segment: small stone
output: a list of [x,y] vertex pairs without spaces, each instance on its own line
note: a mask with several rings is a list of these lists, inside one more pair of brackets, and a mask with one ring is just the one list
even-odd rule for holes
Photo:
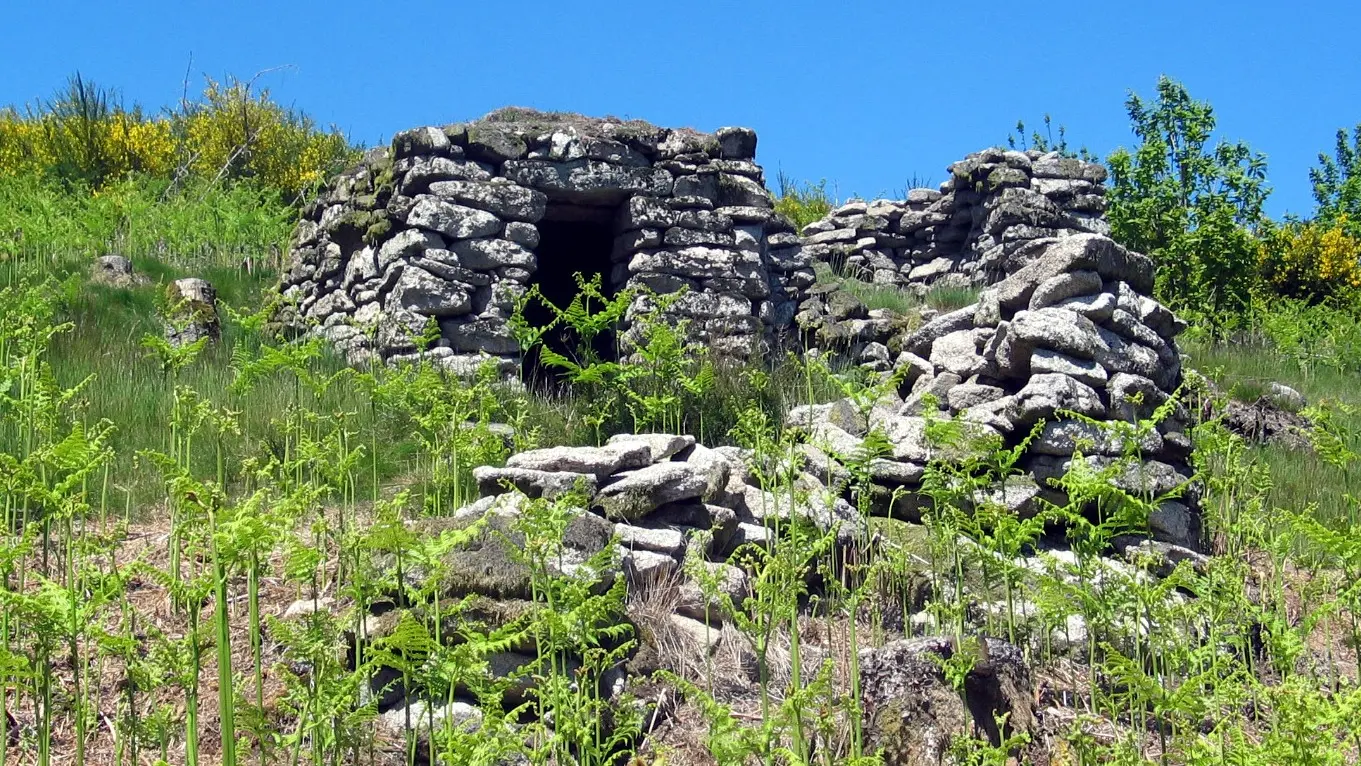
[[646,550],[666,554],[677,559],[683,558],[687,540],[682,532],[673,529],[644,527],[623,523],[615,525],[615,533],[620,545],[631,550]]
[[669,459],[675,455],[695,445],[696,441],[693,436],[655,433],[643,434],[619,434],[611,437],[608,441],[608,445],[618,445],[641,444],[648,449],[650,457],[648,462],[653,463]]

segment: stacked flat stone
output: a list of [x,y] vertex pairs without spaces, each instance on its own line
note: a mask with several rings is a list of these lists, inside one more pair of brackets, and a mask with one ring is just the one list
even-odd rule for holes
[[847,402],[798,409],[789,422],[810,432],[809,446],[822,451],[832,463],[856,454],[868,429],[877,428],[893,442],[893,454],[871,468],[894,505],[887,512],[910,515],[922,500],[914,494],[927,461],[945,456],[925,438],[927,417],[959,417],[980,437],[991,436],[1010,448],[1021,443],[1041,420],[1045,424],[1018,464],[1026,473],[997,488],[995,499],[1019,513],[1033,512],[1040,497],[1063,505],[1069,498],[1050,481],[1064,476],[1078,459],[1094,470],[1110,470],[1109,483],[1135,496],[1162,501],[1149,523],[1155,539],[1191,548],[1199,546],[1186,412],[1179,406],[1128,449],[1134,423],[1151,418],[1182,384],[1182,366],[1175,338],[1185,325],[1152,297],[1153,262],[1101,235],[1084,234],[1036,241],[1028,263],[983,292],[976,304],[938,316],[904,338],[893,366],[903,377],[900,392],[861,416]]
[[[518,548],[526,543],[518,522],[530,498],[582,500],[570,513],[562,535],[562,549],[546,563],[553,574],[610,580],[616,572],[591,569],[588,563],[613,545],[631,595],[659,588],[675,607],[668,619],[674,629],[701,636],[718,631],[752,592],[747,571],[726,561],[739,545],[771,545],[778,531],[792,528],[791,519],[807,520],[824,531],[834,531],[843,546],[863,536],[863,521],[845,499],[829,496],[820,480],[807,472],[796,478],[798,505],[791,505],[790,494],[765,492],[750,474],[747,454],[736,448],[706,448],[690,436],[654,433],[616,436],[600,447],[548,447],[514,454],[504,467],[481,466],[473,470],[482,498],[447,517],[412,522],[418,534],[430,535],[480,524],[476,539],[445,554],[439,569],[441,594],[472,605],[460,614],[458,630],[501,627],[535,609],[532,574]],[[446,700],[421,700],[408,695],[396,670],[383,669],[370,682],[381,712]],[[488,672],[495,676],[517,676],[535,663],[536,651],[523,645],[488,657]],[[367,636],[382,636],[399,622],[400,610],[381,609],[368,617]],[[694,557],[719,589],[716,595],[691,578],[683,564]],[[428,573],[408,561],[401,574],[415,585]],[[512,707],[523,702],[523,681],[507,691],[505,703]],[[388,559],[378,565],[396,568],[398,562]],[[612,697],[616,688],[601,690]]]
[[933,285],[982,286],[994,282],[1025,263],[1032,240],[1082,233],[1109,234],[1105,219],[1104,167],[1054,153],[1008,151],[988,148],[948,167],[951,177],[937,189],[912,189],[903,200],[851,201],[803,229],[803,257],[830,263],[841,273],[875,283],[925,289]]
[[[832,492],[812,472],[803,472],[796,480],[800,502],[792,506],[789,497],[764,491],[748,469],[748,454],[737,448],[706,448],[690,436],[663,434],[627,434],[614,437],[601,447],[551,447],[514,454],[504,467],[479,467],[473,472],[484,499],[460,512],[473,518],[496,506],[514,505],[517,496],[554,498],[571,493],[584,493],[585,505],[614,536],[630,587],[640,588],[681,577],[681,566],[691,546],[702,545],[701,558],[730,585],[737,603],[744,596],[746,577],[742,570],[723,562],[734,549],[746,543],[765,543],[792,518],[807,519],[822,531],[834,530],[842,543],[848,544],[860,534],[863,522],[848,502]],[[684,598],[677,611],[694,619],[722,622],[723,613],[698,602],[699,586],[688,581],[681,587]]]
[[539,224],[557,205],[590,208],[613,217],[612,272],[604,275],[608,290],[640,285],[662,292],[689,291],[673,308],[675,317],[688,319],[692,337],[724,352],[747,354],[788,325],[798,298],[796,285],[812,285],[811,263],[799,257],[799,242],[788,219],[775,213],[760,167],[754,162],[757,135],[746,128],[723,128],[711,134],[623,121],[508,108],[469,124],[417,128],[396,135],[390,147],[370,152],[358,166],[339,176],[305,212],[292,240],[290,265],[282,281],[282,293],[296,303],[290,325],[327,338],[354,363],[407,358],[417,350],[410,336],[419,335],[433,316],[441,330],[429,355],[460,371],[492,358],[510,366],[520,352],[508,324],[515,302],[533,281],[538,264]]

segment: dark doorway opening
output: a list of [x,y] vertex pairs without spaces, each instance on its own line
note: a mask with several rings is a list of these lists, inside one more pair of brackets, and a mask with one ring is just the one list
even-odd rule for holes
[[[533,278],[544,299],[563,309],[567,308],[579,293],[577,273],[588,280],[599,274],[604,294],[612,297],[615,292],[611,278],[615,225],[615,208],[550,205],[544,219],[538,223],[540,241],[536,249],[537,269]],[[575,361],[582,362],[578,348],[580,337],[562,322],[542,338],[544,346]],[[538,348],[527,353],[524,370],[538,383],[559,382],[561,371],[542,364]],[[534,327],[542,327],[552,321],[555,315],[542,301],[532,301],[525,311],[526,318]],[[595,338],[592,347],[600,358],[613,360],[616,355],[615,332],[603,332]]]

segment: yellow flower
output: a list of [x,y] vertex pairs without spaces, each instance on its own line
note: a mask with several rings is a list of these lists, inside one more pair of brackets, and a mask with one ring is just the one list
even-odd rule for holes
[[1331,224],[1313,223],[1284,228],[1265,237],[1259,247],[1259,267],[1265,282],[1278,293],[1298,297],[1327,297],[1348,289],[1361,288],[1361,241],[1347,234],[1345,216]]

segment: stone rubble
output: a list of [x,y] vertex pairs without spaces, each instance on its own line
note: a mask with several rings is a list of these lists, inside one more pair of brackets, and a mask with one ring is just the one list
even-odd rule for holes
[[[331,194],[374,196],[368,173],[391,161],[386,217],[377,222],[382,242],[344,249],[347,216],[378,203],[351,204],[334,196],[307,222],[290,290],[323,329],[354,329],[320,315],[346,302],[372,319],[438,316],[447,359],[489,355],[513,364],[514,348],[496,345],[507,315],[488,296],[524,290],[534,269],[532,226],[551,204],[614,201],[625,188],[617,274],[623,283],[696,287],[698,315],[742,322],[699,329],[745,344],[768,339],[790,324],[803,328],[809,353],[845,353],[882,384],[876,397],[794,407],[784,422],[801,440],[792,457],[794,498],[761,488],[752,456],[737,448],[709,448],[687,435],[618,435],[599,447],[551,447],[514,454],[504,466],[474,469],[481,500],[458,511],[448,523],[464,525],[487,518],[489,530],[472,549],[451,553],[444,575],[450,597],[527,600],[530,579],[508,546],[524,544],[513,524],[529,496],[578,500],[557,570],[571,575],[611,546],[632,595],[660,586],[674,588],[674,614],[691,629],[721,627],[750,594],[750,573],[728,560],[736,546],[772,544],[798,518],[849,547],[865,540],[866,522],[853,500],[875,514],[916,522],[932,501],[923,488],[930,463],[963,464],[998,450],[1022,448],[1013,473],[958,498],[965,509],[992,506],[1025,517],[1072,500],[1058,481],[1072,471],[1150,504],[1149,541],[1123,540],[1118,548],[1132,557],[1162,556],[1162,573],[1178,561],[1201,562],[1198,500],[1189,459],[1191,414],[1175,398],[1184,380],[1176,338],[1185,326],[1152,296],[1154,264],[1105,236],[1099,167],[1054,156],[989,150],[956,164],[943,192],[914,191],[904,203],[849,203],[799,240],[759,203],[754,134],[734,129],[708,136],[604,122],[534,131],[494,121],[399,134],[389,155],[333,189]],[[924,291],[940,284],[981,289],[970,306],[909,316],[869,308],[844,290],[812,283],[811,262],[842,259],[837,268],[872,266],[872,280]],[[917,680],[894,677],[909,658],[954,651],[934,640],[863,657],[870,691],[926,683],[942,701],[959,697],[936,688],[939,667],[922,659]],[[1026,684],[1023,664],[995,666],[1015,689],[998,691],[996,712],[1012,711],[1017,725],[1030,709],[1002,704]],[[739,206],[767,211],[746,245],[736,236]],[[379,329],[379,344],[347,348],[398,359],[406,349]],[[906,726],[919,711],[895,708],[881,715],[866,707],[876,726]],[[948,420],[959,439],[941,441],[932,426]],[[1014,646],[983,644],[999,658],[1012,657]],[[968,712],[956,710],[946,729],[969,723]],[[707,594],[694,573],[719,585],[719,595]],[[1085,624],[1063,627],[1070,644]],[[333,284],[324,290],[314,277],[322,270]],[[908,750],[937,746],[912,740]]]

